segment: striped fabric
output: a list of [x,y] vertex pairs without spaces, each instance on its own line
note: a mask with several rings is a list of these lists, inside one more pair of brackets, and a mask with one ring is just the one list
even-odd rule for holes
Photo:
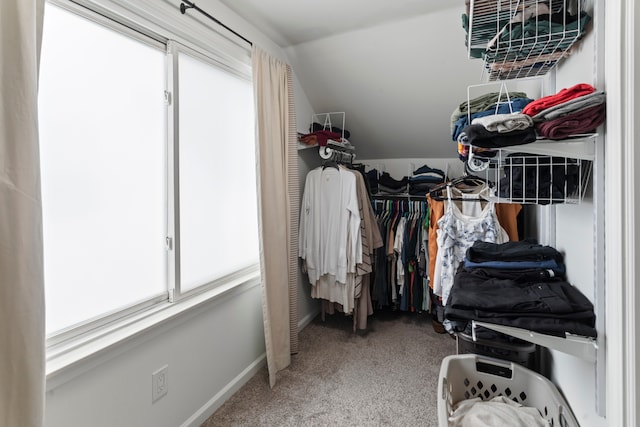
[[288,198],[289,220],[288,228],[289,242],[289,281],[290,345],[290,352],[295,355],[298,351],[298,324],[297,301],[298,263],[298,239],[296,238],[298,230],[300,198],[299,193],[298,161],[297,142],[297,132],[295,108],[291,66],[287,65],[288,120],[287,143],[287,163],[286,163],[288,186]]

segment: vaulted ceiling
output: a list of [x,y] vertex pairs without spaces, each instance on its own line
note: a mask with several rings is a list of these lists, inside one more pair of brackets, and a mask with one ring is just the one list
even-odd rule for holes
[[276,43],[284,47],[321,39],[329,36],[386,23],[405,19],[450,8],[456,4],[451,0],[336,0],[309,1],[305,0],[220,0],[228,7],[259,28]]
[[[482,63],[467,57],[461,18],[465,8],[463,0],[326,0],[313,2],[301,0],[220,0],[227,6],[250,22],[284,49],[315,113],[343,110],[346,114],[345,128],[351,132],[350,141],[357,149],[359,159],[410,158],[456,158],[456,144],[451,140],[450,117],[457,105],[467,99],[467,86],[482,82]],[[312,118],[298,117],[298,130],[305,128]]]

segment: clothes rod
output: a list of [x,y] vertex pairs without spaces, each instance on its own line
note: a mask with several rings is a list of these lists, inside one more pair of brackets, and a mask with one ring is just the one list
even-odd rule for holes
[[181,0],[182,2],[180,5],[180,12],[184,15],[188,9],[192,9],[192,8],[196,10],[226,29],[252,46],[252,42],[226,25],[196,5],[195,3],[188,0]]

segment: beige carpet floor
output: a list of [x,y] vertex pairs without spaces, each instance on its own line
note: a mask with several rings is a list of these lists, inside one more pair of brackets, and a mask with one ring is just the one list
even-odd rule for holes
[[351,330],[351,318],[340,314],[327,317],[324,322],[318,317],[302,330],[299,337],[299,353],[294,356],[290,367],[278,374],[278,381],[274,389],[269,388],[266,367],[261,370],[211,416],[201,427],[232,426],[410,426],[437,427],[437,382],[442,358],[455,352],[455,340],[445,334],[437,334],[433,329],[429,315],[386,312],[378,312],[370,318],[368,331],[355,333]]

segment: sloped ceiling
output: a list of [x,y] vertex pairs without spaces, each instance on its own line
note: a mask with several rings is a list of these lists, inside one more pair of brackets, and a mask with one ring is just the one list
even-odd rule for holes
[[[315,112],[345,111],[346,115],[345,128],[351,132],[350,142],[357,148],[357,156],[361,159],[410,158],[456,158],[456,144],[451,140],[450,117],[459,103],[467,99],[467,86],[482,82],[482,62],[467,59],[461,16],[465,9],[463,0],[325,0],[318,2],[295,0],[223,0],[224,4],[242,16],[283,47],[310,103]],[[298,129],[306,128],[312,117],[298,117]]]

